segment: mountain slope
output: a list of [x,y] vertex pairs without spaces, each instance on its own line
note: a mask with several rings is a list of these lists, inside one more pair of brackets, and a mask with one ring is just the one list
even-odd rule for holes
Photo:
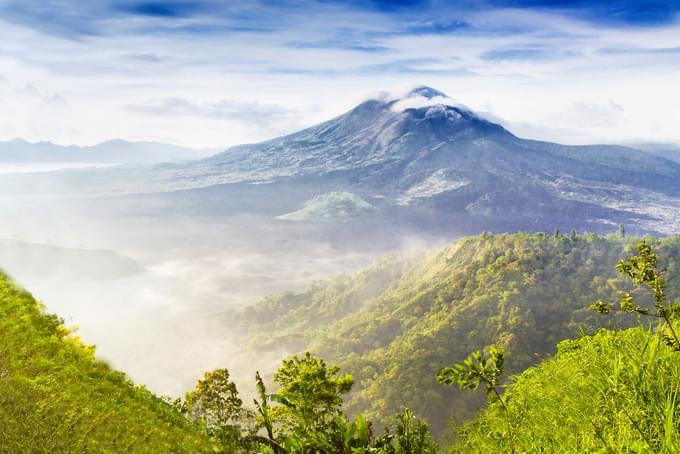
[[[462,422],[484,403],[482,396],[462,393],[436,384],[435,374],[441,367],[463,360],[470,351],[496,344],[507,349],[507,368],[511,374],[523,370],[554,350],[554,345],[561,339],[575,335],[580,328],[591,330],[611,322],[588,311],[586,306],[599,299],[608,300],[619,290],[628,288],[625,280],[618,276],[613,266],[635,240],[591,235],[550,237],[542,234],[515,234],[467,238],[421,258],[391,258],[356,276],[339,278],[324,285],[317,285],[303,292],[272,297],[247,309],[231,322],[234,327],[247,327],[252,358],[275,347],[291,353],[309,350],[353,373],[356,385],[347,403],[348,411],[367,411],[371,417],[382,419],[405,405],[428,419],[435,432],[441,433],[449,417]],[[656,248],[670,270],[680,267],[680,238],[674,237],[661,241]],[[669,281],[669,295],[680,295],[680,278]]]
[[[633,328],[623,331],[601,331],[591,337],[562,341],[557,347],[557,355],[518,375],[504,392],[509,418],[498,403],[489,406],[472,422],[460,429],[460,437],[452,452],[676,452],[680,449],[680,434],[677,429],[678,401],[678,390],[680,386],[680,363],[675,352],[649,331],[642,328]],[[509,420],[512,431],[510,435],[506,431]]]
[[206,452],[212,451],[212,445],[199,426],[192,423],[169,405],[142,387],[134,386],[125,376],[94,357],[94,349],[84,345],[66,329],[57,317],[44,314],[40,305],[33,297],[0,274],[0,427],[0,445],[3,452]]
[[[495,179],[548,179],[562,173],[586,179],[602,178],[615,183],[645,183],[659,189],[680,175],[680,164],[636,150],[619,146],[567,146],[517,138],[498,124],[487,121],[465,107],[458,105],[441,93],[427,87],[419,87],[400,99],[368,100],[341,116],[296,133],[261,143],[237,146],[203,160],[166,169],[166,177],[179,187],[187,187],[226,183],[270,181],[283,178],[326,175],[343,175],[356,185],[383,189],[381,195],[387,196],[385,189],[401,191],[423,181],[435,172],[443,170],[475,182],[491,177]],[[653,176],[663,178],[659,182]]]
[[174,210],[199,210],[209,214],[228,204],[234,213],[255,213],[272,223],[276,217],[302,210],[317,197],[334,192],[350,193],[378,209],[364,212],[356,221],[406,226],[410,231],[441,231],[454,224],[459,232],[500,231],[527,229],[578,228],[604,232],[621,222],[638,232],[675,233],[680,227],[680,163],[620,145],[567,146],[518,138],[501,126],[486,120],[433,89],[421,86],[401,98],[369,99],[343,115],[296,133],[257,144],[240,145],[206,159],[182,163],[54,173],[40,177],[12,176],[0,180],[0,189],[6,193],[104,195],[147,194],[148,206],[169,205]]
[[635,144],[634,147],[645,151],[650,154],[675,161],[680,163],[680,146],[671,144],[645,143]]
[[[361,170],[378,165],[400,171],[400,181],[390,181],[401,189],[425,172],[449,168],[472,177],[487,172],[497,177],[522,175],[544,177],[543,172],[557,172],[582,173],[584,178],[596,177],[607,169],[625,172],[642,177],[650,172],[670,179],[680,174],[680,167],[676,163],[620,146],[569,146],[519,139],[499,125],[486,120],[466,108],[456,104],[443,94],[427,87],[421,87],[413,90],[402,99],[369,100],[337,118],[294,134],[258,144],[235,147],[201,162],[207,168],[224,170],[225,174],[250,180],[261,180],[275,177]],[[626,174],[615,175],[617,182],[626,182]],[[380,178],[375,186],[382,185],[386,179]],[[385,172],[379,168],[378,175]]]

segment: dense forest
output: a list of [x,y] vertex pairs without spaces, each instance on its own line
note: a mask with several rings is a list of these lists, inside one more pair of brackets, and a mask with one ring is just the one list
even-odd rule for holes
[[[363,272],[316,284],[305,291],[271,297],[245,310],[232,320],[235,326],[248,327],[251,339],[249,346],[253,357],[271,349],[286,347],[290,353],[309,351],[339,366],[354,376],[355,384],[344,406],[352,414],[362,413],[380,422],[406,405],[428,421],[437,437],[452,432],[446,426],[468,420],[484,403],[483,395],[441,387],[434,378],[442,365],[461,361],[472,351],[495,345],[506,350],[506,374],[518,373],[555,353],[555,345],[563,339],[593,333],[600,327],[629,327],[637,321],[618,315],[603,318],[587,309],[593,301],[613,299],[633,285],[613,268],[616,262],[633,251],[639,239],[617,235],[561,234],[524,233],[469,237],[424,256],[390,257]],[[680,296],[680,238],[673,237],[661,240],[651,240],[668,270],[669,296]]]
[[[674,329],[680,310],[680,238],[647,239],[556,234],[482,235],[461,240],[451,246],[428,254],[388,257],[366,271],[317,284],[302,292],[271,297],[242,311],[234,320],[252,328],[251,355],[281,343],[293,352],[270,377],[253,370],[255,399],[240,394],[228,368],[208,371],[189,393],[174,400],[158,397],[95,358],[93,347],[86,346],[56,316],[48,315],[31,295],[0,274],[0,445],[6,452],[204,452],[281,454],[330,453],[433,454],[437,452],[675,452],[680,446],[678,389],[680,384],[680,341]],[[275,333],[269,341],[255,332]]]

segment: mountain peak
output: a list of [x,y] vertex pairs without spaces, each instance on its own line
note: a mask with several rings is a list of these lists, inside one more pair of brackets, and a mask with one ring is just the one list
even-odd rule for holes
[[5,143],[8,143],[14,145],[26,145],[30,143],[26,140],[22,138],[18,137],[17,137]]
[[419,97],[423,97],[429,99],[437,97],[441,97],[446,98],[448,97],[442,92],[433,88],[426,86],[417,86],[408,92],[405,98]]
[[438,112],[444,114],[448,111],[454,110],[459,114],[471,116],[475,115],[471,109],[449,97],[443,92],[427,86],[422,85],[411,89],[405,96],[391,99],[387,104],[393,112],[403,112],[408,109],[427,110],[432,107],[436,109],[429,109],[434,113]]

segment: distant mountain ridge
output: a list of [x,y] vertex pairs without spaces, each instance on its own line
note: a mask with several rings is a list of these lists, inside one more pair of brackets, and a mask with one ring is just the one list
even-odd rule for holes
[[88,146],[60,145],[49,142],[38,142],[32,143],[19,138],[9,141],[0,142],[0,163],[57,163],[77,162],[114,164],[133,163],[154,163],[198,159],[212,154],[216,150],[202,149],[195,149],[156,142],[131,142],[120,139],[115,139]]
[[133,276],[143,273],[144,269],[131,258],[110,250],[101,250],[61,247],[52,245],[4,239],[0,239],[0,266],[11,275],[38,275],[56,278],[111,280]]
[[632,145],[633,147],[644,151],[650,154],[672,160],[680,163],[680,146],[672,144],[664,143],[640,143]]

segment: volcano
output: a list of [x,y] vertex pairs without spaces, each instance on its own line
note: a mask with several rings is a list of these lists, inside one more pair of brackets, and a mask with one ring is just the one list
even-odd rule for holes
[[[277,222],[315,222],[314,212],[326,223],[334,221],[332,212],[343,213],[336,221],[361,225],[365,221],[405,225],[417,230],[442,230],[454,225],[466,233],[487,229],[493,231],[575,228],[609,232],[621,222],[634,231],[670,234],[680,230],[680,163],[631,148],[611,145],[570,146],[521,138],[435,89],[422,85],[399,97],[383,96],[368,100],[336,118],[298,132],[261,143],[236,146],[205,159],[180,163],[57,173],[38,182],[7,178],[5,184],[23,184],[28,191],[47,190],[88,196],[146,194],[173,199],[174,206],[191,205],[193,210],[254,213]],[[342,194],[342,209],[338,209],[338,194]],[[288,215],[304,210],[305,215]]]

